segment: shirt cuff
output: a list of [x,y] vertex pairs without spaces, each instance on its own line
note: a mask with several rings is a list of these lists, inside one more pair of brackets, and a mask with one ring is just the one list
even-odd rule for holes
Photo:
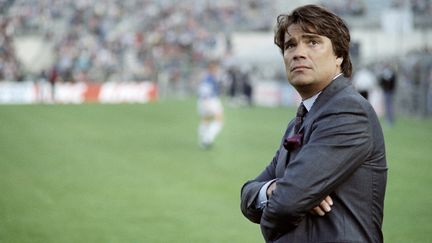
[[268,198],[267,195],[267,190],[270,184],[276,180],[277,179],[273,179],[264,184],[261,188],[259,192],[258,197],[256,201],[256,208],[258,209],[262,209],[266,206]]

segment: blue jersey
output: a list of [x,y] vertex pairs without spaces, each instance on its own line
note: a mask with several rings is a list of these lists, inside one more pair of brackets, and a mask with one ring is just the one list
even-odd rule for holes
[[211,75],[212,74],[207,74],[203,80],[200,83],[198,87],[198,97],[203,99],[208,98],[217,97],[219,94],[219,87],[216,79],[215,76]]

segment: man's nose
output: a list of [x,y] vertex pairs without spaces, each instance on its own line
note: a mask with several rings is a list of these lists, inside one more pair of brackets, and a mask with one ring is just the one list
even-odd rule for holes
[[306,50],[307,52],[305,45],[303,43],[299,43],[296,47],[293,54],[293,59],[298,59],[305,58],[306,54]]

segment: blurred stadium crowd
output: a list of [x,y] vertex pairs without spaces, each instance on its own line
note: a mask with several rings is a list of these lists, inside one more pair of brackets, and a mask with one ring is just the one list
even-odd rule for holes
[[83,0],[42,0],[38,1],[10,0],[2,2],[1,33],[2,38],[1,45],[2,50],[0,76],[1,80],[20,80],[26,77],[25,71],[18,61],[13,48],[14,35],[38,34],[44,36],[44,40],[54,44],[55,56],[50,72],[57,73],[58,78],[65,81],[84,80],[108,81],[113,80],[156,80],[159,70],[166,71],[170,79],[174,80],[191,74],[193,67],[202,66],[203,61],[210,58],[213,50],[217,47],[219,34],[243,29],[254,30],[271,28],[272,22],[267,11],[271,10],[272,5],[263,0],[245,1],[180,1],[176,3],[174,1],[134,0],[95,1]]
[[[42,79],[51,83],[62,82],[152,81],[165,88],[164,90],[193,92],[193,82],[201,75],[208,61],[216,59],[224,60],[232,54],[232,34],[240,31],[271,32],[274,25],[275,17],[289,4],[281,0],[270,1],[260,0],[231,1],[227,0],[212,1],[208,0],[110,0],[102,1],[80,0],[0,0],[0,80],[11,81],[38,80]],[[415,17],[415,28],[431,29],[432,0],[329,0],[327,1],[295,1],[297,5],[307,3],[319,3],[331,9],[345,18],[351,27],[355,28],[373,17],[379,15],[378,11],[388,8],[408,8]],[[409,94],[426,90],[426,100],[430,95],[432,61],[430,50],[413,50],[409,58],[391,59],[390,63],[400,75],[402,86],[409,86],[414,91]],[[51,46],[52,55],[39,55],[37,62],[48,58],[50,65],[36,72],[22,62],[17,53],[15,39],[27,36],[39,36],[45,44]],[[367,65],[374,65],[373,71],[379,76],[380,66],[387,65],[378,59]],[[241,68],[236,71],[257,71],[255,67],[246,69]],[[281,73],[274,73],[274,79],[283,79]],[[423,102],[432,107],[432,99]]]

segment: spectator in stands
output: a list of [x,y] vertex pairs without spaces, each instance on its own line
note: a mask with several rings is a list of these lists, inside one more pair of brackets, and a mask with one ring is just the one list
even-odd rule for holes
[[344,1],[334,0],[330,1],[326,0],[328,1],[322,1],[321,4],[326,7],[327,7],[337,14],[342,15],[360,16],[366,13],[367,9],[364,0],[350,0]]
[[15,49],[13,44],[14,40],[13,32],[14,30],[13,22],[11,18],[0,16],[0,80],[15,81],[22,81],[24,78],[22,67],[16,55]]
[[[227,2],[214,2],[191,0],[185,0],[186,4],[169,1],[144,1],[138,0],[94,2],[77,0],[45,0],[43,1],[13,1],[5,7],[4,12],[12,17],[12,25],[7,28],[9,32],[14,29],[18,33],[38,32],[43,36],[49,36],[46,41],[53,41],[55,46],[55,63],[59,64],[59,78],[65,81],[72,81],[77,77],[84,76],[91,81],[156,80],[160,76],[179,77],[180,87],[190,89],[189,81],[195,79],[194,75],[205,69],[202,64],[213,58],[210,54],[218,47],[218,33],[228,33],[234,29],[271,29],[271,22],[263,21],[271,16],[268,12],[275,5],[262,0],[254,0]],[[6,68],[8,73],[23,69],[8,59],[4,67],[0,65],[0,76]],[[0,42],[0,47],[4,48],[5,44]],[[0,63],[5,59],[0,58]]]

